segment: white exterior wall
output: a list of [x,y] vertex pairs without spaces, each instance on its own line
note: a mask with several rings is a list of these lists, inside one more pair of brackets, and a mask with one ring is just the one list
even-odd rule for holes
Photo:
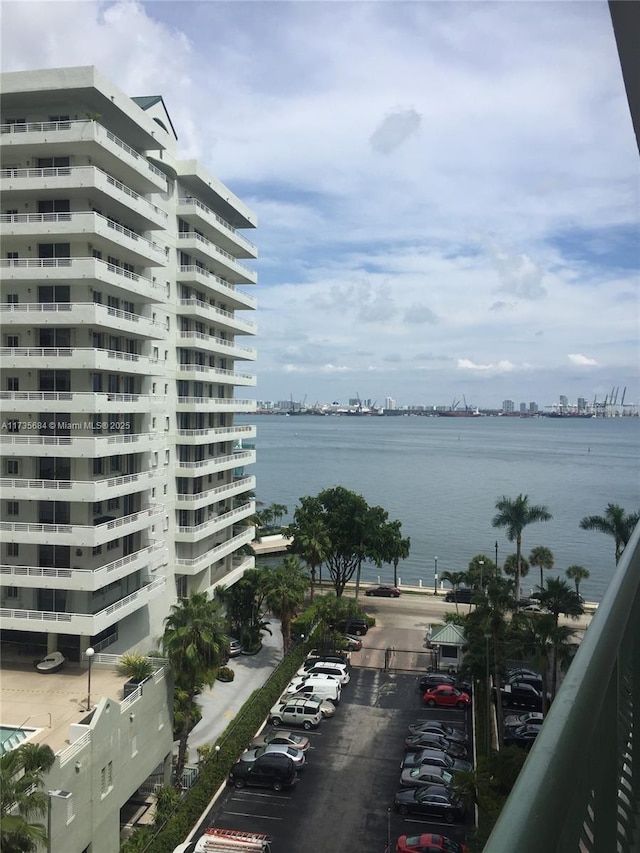
[[[255,427],[234,426],[234,414],[254,411],[252,362],[256,354],[246,341],[256,330],[246,313],[257,306],[245,287],[257,281],[250,264],[258,252],[241,230],[255,227],[256,216],[217,179],[193,161],[178,162],[172,126],[161,99],[140,106],[90,67],[2,74],[1,275],[0,403],[2,407],[0,493],[0,614],[5,638],[34,650],[59,648],[77,659],[88,645],[114,652],[156,647],[164,620],[177,596],[236,581],[253,562],[236,554],[254,535],[242,522],[253,513],[252,448],[237,451],[241,440],[255,436]],[[51,422],[70,426],[40,427]]]

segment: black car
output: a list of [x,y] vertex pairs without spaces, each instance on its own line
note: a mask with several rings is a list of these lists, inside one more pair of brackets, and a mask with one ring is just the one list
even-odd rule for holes
[[[504,707],[516,707],[538,711],[542,711],[542,692],[530,683],[516,681],[501,689],[502,703]],[[548,694],[548,699],[552,698]]]
[[445,602],[453,602],[470,604],[476,591],[469,588],[463,588],[449,591],[445,596]]
[[469,761],[452,757],[445,752],[441,750],[433,748],[426,748],[413,752],[409,752],[405,757],[401,764],[401,769],[412,768],[423,764],[433,766],[439,766],[445,768],[451,772],[458,770],[472,770],[472,765]]
[[520,672],[520,673],[509,675],[506,680],[506,684],[512,684],[516,682],[529,684],[533,685],[536,689],[541,690],[542,688],[542,678],[540,675],[533,673]]
[[472,689],[472,682],[470,678],[462,677],[458,677],[444,673],[429,672],[419,677],[417,684],[421,694],[432,688],[442,684],[452,686],[470,694]]
[[231,769],[229,780],[236,788],[242,788],[246,786],[267,787],[271,788],[275,791],[279,791],[294,784],[297,780],[297,774],[292,759],[285,754],[271,753],[265,753],[252,762],[240,761]]
[[464,815],[464,809],[461,803],[455,800],[450,791],[442,785],[431,785],[427,787],[403,789],[397,792],[394,799],[394,807],[401,814],[406,815],[412,813],[423,815],[450,823],[463,821]]
[[340,664],[348,668],[350,667],[350,662],[345,656],[338,654],[329,654],[323,655],[319,655],[312,657],[308,657],[303,664],[303,668],[308,671],[317,667],[323,664]]
[[416,735],[423,733],[427,733],[436,734],[449,740],[465,744],[468,743],[469,738],[466,732],[460,728],[456,727],[444,722],[436,720],[422,720],[409,726],[409,734]]
[[524,725],[513,729],[506,729],[503,741],[505,746],[513,745],[518,746],[529,752],[540,730],[540,726],[528,726]]
[[406,738],[405,743],[405,752],[409,752],[421,750],[427,748],[441,749],[453,757],[462,758],[466,758],[467,754],[467,749],[466,745],[452,741],[437,734],[425,732],[413,735]]
[[365,618],[361,617],[351,617],[346,620],[339,622],[335,627],[343,633],[359,636],[365,635],[368,631],[369,627]]

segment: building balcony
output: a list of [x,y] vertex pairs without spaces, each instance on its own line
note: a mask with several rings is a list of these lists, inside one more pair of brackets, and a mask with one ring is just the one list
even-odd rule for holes
[[251,413],[256,411],[256,404],[254,400],[243,400],[231,398],[177,397],[176,411],[181,412],[188,412],[197,411],[212,412]]
[[255,323],[243,319],[230,312],[211,305],[194,297],[177,301],[180,307],[180,316],[194,317],[216,323],[220,327],[235,333],[255,335],[258,330]]
[[[116,175],[140,193],[167,192],[167,177],[142,155],[98,122],[91,120],[74,120],[66,122],[32,122],[21,124],[1,125],[2,146],[5,151],[4,160],[8,158],[10,151],[25,156],[20,149],[30,148],[35,155],[50,156],[58,150],[62,154],[90,157],[108,172]],[[25,171],[4,169],[3,173],[14,171]],[[44,171],[59,172],[59,168]]]
[[85,165],[56,169],[48,168],[12,169],[0,171],[0,187],[6,199],[17,184],[24,190],[28,189],[31,194],[45,184],[50,188],[55,176],[55,189],[69,199],[86,199],[88,194],[96,206],[103,208],[107,206],[113,214],[126,220],[141,231],[158,230],[166,229],[168,222],[168,215],[145,197],[108,173],[93,165]]
[[254,464],[256,457],[256,451],[246,451],[244,452],[231,454],[193,462],[176,462],[176,472],[177,476],[185,477],[194,476],[198,477],[218,472],[231,470],[241,464]]
[[231,254],[195,232],[179,232],[178,237],[178,249],[192,256],[206,265],[217,275],[225,277],[238,284],[255,284],[257,280],[257,272],[241,262]]
[[69,436],[0,434],[0,446],[4,457],[53,457],[76,458],[94,458],[125,453],[140,453],[157,450],[166,444],[166,435],[159,433],[115,433],[107,435],[80,436],[73,433]]
[[248,294],[235,288],[233,284],[205,269],[196,265],[184,265],[179,267],[176,278],[178,283],[206,289],[219,298],[224,298],[228,305],[235,310],[249,309],[254,310],[257,306],[257,300]]
[[94,592],[135,572],[140,571],[146,577],[162,568],[169,558],[165,542],[158,542],[129,555],[93,569],[76,567],[64,568],[11,565],[0,565],[0,584],[30,589],[60,589],[84,592]]
[[70,481],[58,480],[15,478],[0,478],[0,487],[3,498],[15,500],[68,500],[94,502],[147,490],[164,477],[163,469],[155,468],[146,471],[93,481],[74,480]]
[[10,542],[27,542],[34,544],[68,545],[75,547],[96,547],[116,538],[124,536],[149,528],[155,519],[162,515],[164,508],[160,506],[152,506],[127,516],[116,518],[94,526],[74,524],[50,524],[23,522],[0,522],[1,541]]
[[205,205],[198,199],[192,197],[178,198],[177,209],[177,215],[188,222],[198,225],[200,230],[209,231],[213,236],[216,243],[223,249],[237,257],[258,258],[258,248],[242,234],[234,228],[225,220]]
[[194,543],[200,541],[208,536],[225,529],[237,522],[254,514],[255,512],[255,502],[251,501],[242,506],[208,519],[208,520],[198,525],[190,526],[177,526],[175,534],[175,541]]
[[100,633],[129,615],[148,605],[152,598],[164,593],[166,582],[165,577],[158,577],[135,592],[94,614],[68,613],[0,608],[0,616],[4,630],[25,630],[93,636]]
[[53,413],[62,411],[75,414],[80,413],[92,414],[97,413],[146,413],[152,410],[158,411],[166,407],[163,397],[156,395],[77,392],[65,392],[20,391],[16,392],[0,391],[3,414],[32,413],[36,408],[39,413]]
[[166,324],[144,316],[127,312],[100,303],[28,303],[8,303],[0,305],[0,322],[21,325],[44,327],[57,326],[100,326],[104,331],[113,330],[119,333],[147,339],[159,340],[165,338],[167,333]]
[[234,341],[194,331],[181,331],[178,335],[181,347],[196,349],[209,353],[216,353],[229,358],[241,360],[255,360],[257,356],[256,349],[238,345]]
[[181,574],[191,576],[197,575],[213,566],[220,561],[244,545],[250,543],[255,538],[255,532],[253,527],[247,527],[247,529],[201,555],[194,558],[177,558],[175,562],[177,574]]
[[165,371],[164,363],[160,363],[159,359],[120,351],[92,348],[7,347],[0,347],[0,357],[4,368],[52,369],[121,371],[127,373],[143,373],[149,375],[162,375]]
[[246,477],[227,484],[202,492],[191,494],[176,494],[176,500],[179,508],[194,510],[224,499],[229,499],[250,491],[254,491],[256,482],[256,477]]
[[166,260],[164,248],[134,232],[111,219],[92,211],[78,211],[80,212],[5,214],[0,215],[4,238],[7,246],[20,251],[21,255],[26,253],[27,244],[45,237],[61,239],[69,241],[89,241],[94,245],[98,244],[105,254],[116,253],[126,258],[128,262],[142,266],[165,266]]
[[232,371],[223,369],[194,364],[180,364],[179,369],[180,379],[213,382],[237,386],[256,386],[256,377],[250,374],[236,373]]
[[195,444],[208,444],[216,442],[235,441],[239,439],[252,438],[256,436],[257,431],[255,425],[249,425],[245,426],[238,426],[200,429],[179,429],[176,431],[177,443],[182,445]]
[[5,283],[27,284],[66,283],[77,281],[82,281],[98,285],[110,285],[123,291],[123,297],[130,298],[132,291],[137,298],[147,302],[164,302],[166,297],[166,287],[153,279],[128,270],[123,267],[91,257],[82,258],[34,258],[0,259],[0,273]]

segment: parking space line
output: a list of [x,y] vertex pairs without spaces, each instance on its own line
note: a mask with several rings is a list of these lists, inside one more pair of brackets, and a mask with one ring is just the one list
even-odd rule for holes
[[244,817],[250,817],[253,819],[259,819],[275,821],[281,821],[284,819],[280,817],[275,817],[271,815],[267,815],[257,814],[253,812],[243,812],[226,810],[222,813],[225,815],[232,815]]

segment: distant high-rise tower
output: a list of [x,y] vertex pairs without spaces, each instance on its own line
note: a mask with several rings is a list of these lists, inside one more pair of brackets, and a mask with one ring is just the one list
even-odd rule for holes
[[515,405],[514,401],[510,400],[504,400],[502,404],[502,411],[506,414],[515,412]]

